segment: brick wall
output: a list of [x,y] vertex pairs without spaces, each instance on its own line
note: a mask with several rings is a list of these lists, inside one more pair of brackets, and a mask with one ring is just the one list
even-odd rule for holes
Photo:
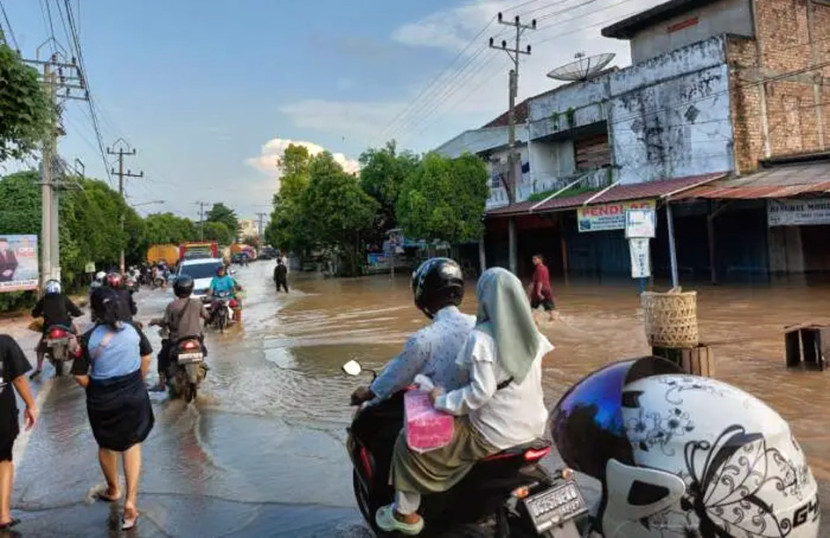
[[[830,61],[830,6],[812,3],[807,0],[757,0],[756,35],[763,49],[763,60],[758,63],[756,41],[732,36],[727,43],[727,57],[731,70],[730,75],[732,119],[735,136],[736,163],[741,173],[750,172],[757,168],[759,160],[764,158],[764,136],[761,105],[762,91],[766,91],[768,129],[772,156],[777,156],[830,149],[830,66],[761,85],[757,81],[766,80],[799,70]],[[818,110],[821,114],[823,127],[823,146],[822,141]],[[813,23],[810,29],[808,9],[812,11]],[[818,83],[818,102],[814,91]]]

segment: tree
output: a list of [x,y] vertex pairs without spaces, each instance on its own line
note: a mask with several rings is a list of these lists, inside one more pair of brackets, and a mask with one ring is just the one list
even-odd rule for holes
[[430,240],[437,239],[452,242],[464,242],[479,239],[483,230],[482,218],[488,193],[486,165],[480,158],[468,154],[455,159],[445,158],[433,152],[425,156],[404,182],[396,207],[398,219],[407,236]]
[[361,239],[371,228],[378,205],[374,199],[363,191],[355,178],[344,171],[340,165],[336,163],[330,153],[325,152],[316,156],[311,163],[309,185],[303,196],[302,203],[303,222],[318,245],[338,255],[344,263],[341,273],[349,275],[359,274],[363,261],[363,243]]
[[274,209],[264,234],[266,242],[272,246],[301,254],[310,248],[313,242],[302,209],[302,199],[309,185],[310,177],[310,166],[312,159],[306,147],[290,144],[279,162],[279,167],[281,172],[279,192],[274,196]]
[[207,240],[214,240],[223,245],[228,245],[234,242],[234,235],[228,227],[222,222],[217,222],[209,221],[204,223],[204,238]]
[[308,149],[304,146],[289,144],[283,155],[278,162],[278,167],[280,170],[280,187],[278,195],[281,200],[298,200],[308,186],[309,180],[309,168],[312,158],[309,153]]
[[196,240],[200,238],[200,234],[195,223],[191,220],[186,218],[180,217],[168,212],[169,213],[158,213],[148,215],[144,220],[144,228],[143,237],[144,247],[155,244],[165,244],[169,243],[176,244],[183,242]]
[[[234,211],[222,203],[215,203],[207,214],[206,222],[220,223],[224,224],[231,235],[232,239],[235,239],[238,228],[238,219]],[[205,227],[205,238],[208,239],[207,231],[207,227]]]
[[24,64],[18,53],[4,44],[0,44],[0,119],[0,163],[10,158],[21,159],[36,150],[38,146],[50,133],[54,127],[55,111],[46,92],[38,79],[38,71]]
[[418,165],[419,158],[410,152],[397,153],[396,144],[394,140],[388,142],[384,148],[378,149],[371,148],[362,153],[359,159],[361,165],[360,176],[360,184],[364,191],[371,196],[379,203],[380,207],[376,220],[375,227],[380,234],[389,229],[397,227],[397,221],[395,211],[397,201],[402,187],[406,179]]

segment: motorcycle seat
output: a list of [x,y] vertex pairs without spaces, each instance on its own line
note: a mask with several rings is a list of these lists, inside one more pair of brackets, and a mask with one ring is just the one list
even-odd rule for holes
[[543,439],[536,439],[532,441],[512,447],[487,457],[481,460],[485,462],[511,458],[517,458],[521,457],[528,461],[537,461],[548,455],[551,450],[551,442]]

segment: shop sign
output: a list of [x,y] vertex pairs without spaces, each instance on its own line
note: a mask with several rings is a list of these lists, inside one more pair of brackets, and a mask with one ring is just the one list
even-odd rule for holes
[[631,260],[632,278],[636,279],[641,278],[647,278],[651,276],[650,243],[650,239],[646,238],[629,238]]
[[589,232],[615,230],[624,230],[626,227],[626,215],[627,211],[635,209],[648,209],[655,210],[656,206],[655,200],[640,200],[598,205],[582,206],[577,209],[578,226],[579,232]]
[[654,209],[630,209],[626,211],[626,225],[625,223],[626,238],[656,238],[656,213]]
[[768,227],[783,226],[822,225],[830,224],[830,198],[817,198],[815,199],[791,199],[769,200],[767,205],[768,211]]
[[38,265],[38,240],[37,235],[0,235],[0,292],[7,292],[29,290],[38,289],[39,274]]

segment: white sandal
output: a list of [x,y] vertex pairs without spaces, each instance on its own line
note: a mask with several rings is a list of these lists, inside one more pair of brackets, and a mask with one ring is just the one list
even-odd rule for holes
[[420,534],[424,528],[424,522],[423,518],[419,516],[418,522],[413,524],[409,524],[398,520],[394,515],[395,509],[395,505],[391,504],[378,509],[375,520],[379,528],[386,532],[398,532],[405,535],[414,536]]

